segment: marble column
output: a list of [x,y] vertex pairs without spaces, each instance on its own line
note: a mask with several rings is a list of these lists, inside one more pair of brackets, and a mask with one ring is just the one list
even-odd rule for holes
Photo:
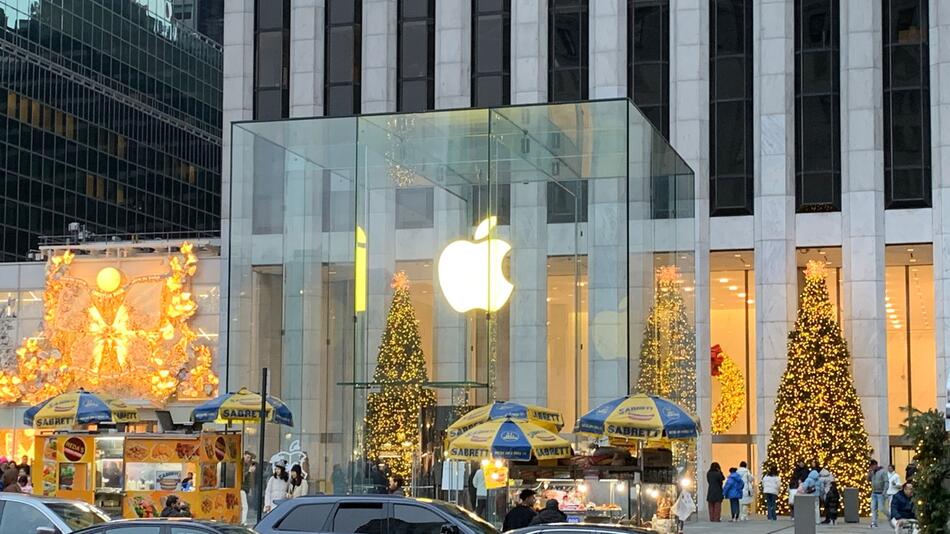
[[511,3],[511,104],[539,103],[547,101],[548,37],[547,0],[519,0]]
[[754,146],[754,211],[756,215],[754,229],[756,345],[755,390],[756,436],[757,458],[765,459],[769,432],[773,421],[778,388],[787,363],[786,341],[795,319],[797,300],[797,273],[795,259],[795,204],[794,111],[795,107],[794,0],[756,0],[753,9],[753,110],[754,138],[761,141]]
[[627,33],[627,2],[623,0],[598,0],[589,4],[589,93],[592,100],[608,98],[622,98],[627,96],[627,42],[629,41]]
[[[710,345],[709,317],[709,127],[709,2],[704,0],[675,0],[671,3],[670,20],[670,73],[671,81],[670,142],[695,173],[694,186],[695,207],[693,224],[695,244],[694,254],[696,278],[695,291],[697,366],[697,414],[702,421],[709,421],[711,416],[710,393],[710,364],[707,349]],[[700,467],[710,464],[711,437],[707,429],[699,439],[697,461]],[[699,476],[700,495],[705,495],[704,480]],[[699,506],[705,506],[705,499],[699,498]]]
[[853,360],[855,385],[861,400],[874,457],[885,460],[888,454],[888,425],[885,305],[883,144],[883,97],[882,4],[873,1],[866,5],[844,2],[841,6],[840,20],[842,193],[843,327]]
[[[250,205],[242,198],[232,198],[231,176],[232,164],[232,122],[253,119],[254,17],[254,2],[250,0],[235,0],[224,5],[223,68],[224,91],[223,106],[221,236],[221,255],[227,260],[222,265],[220,281],[220,306],[226,313],[220,314],[218,372],[222,379],[222,389],[232,386],[248,374],[248,342],[251,306],[251,221]],[[248,160],[253,153],[249,134],[244,133],[239,143],[245,148],[240,154],[246,164],[242,168],[247,168],[254,163]],[[240,188],[250,192],[250,175],[240,174],[240,181],[247,186]],[[232,238],[232,232],[237,235],[237,239]]]
[[397,102],[396,76],[397,72],[397,0],[363,0],[362,9],[363,18],[362,55],[361,109],[363,113],[380,113],[396,111]]
[[324,88],[325,4],[325,0],[292,0],[291,6],[290,81],[290,116],[295,117],[323,116],[324,112]]
[[471,106],[471,86],[472,0],[440,0],[436,10],[435,105],[437,109],[446,109],[465,108]]
[[930,51],[931,147],[932,157],[933,245],[935,298],[934,303],[937,374],[937,405],[939,410],[945,406],[950,396],[950,383],[947,378],[950,365],[950,287],[950,6],[945,2],[932,2],[929,7],[930,25],[929,37]]

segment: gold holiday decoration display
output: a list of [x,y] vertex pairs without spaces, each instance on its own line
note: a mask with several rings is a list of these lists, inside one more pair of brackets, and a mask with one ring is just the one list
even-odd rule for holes
[[741,369],[736,364],[722,349],[719,344],[711,348],[711,375],[717,378],[720,386],[720,399],[712,411],[712,425],[711,429],[713,434],[724,434],[734,424],[744,403],[745,391],[745,383]]
[[[186,242],[168,260],[167,272],[130,278],[116,267],[104,267],[96,273],[94,285],[72,273],[75,254],[69,251],[51,257],[47,263],[43,324],[40,331],[25,340],[16,352],[17,360],[13,368],[0,373],[0,403],[24,402],[35,403],[68,391],[84,388],[123,398],[142,398],[161,405],[171,398],[205,398],[217,395],[218,379],[214,372],[212,348],[197,342],[198,335],[189,324],[199,308],[191,292],[192,279],[196,273],[198,260],[191,243]],[[157,292],[154,309],[133,306],[127,297],[134,286]]]

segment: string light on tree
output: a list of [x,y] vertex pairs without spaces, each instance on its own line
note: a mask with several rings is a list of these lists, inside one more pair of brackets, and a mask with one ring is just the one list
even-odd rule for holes
[[393,298],[379,351],[376,369],[374,373],[374,382],[379,388],[379,392],[369,394],[367,402],[365,452],[366,457],[374,462],[385,462],[389,467],[392,475],[399,475],[408,479],[411,473],[412,459],[419,440],[420,416],[423,408],[435,404],[435,392],[424,386],[428,381],[418,322],[411,301],[408,278],[404,272],[399,272],[394,275],[391,286],[394,290]]
[[[680,276],[674,264],[658,268],[655,299],[649,315],[640,349],[640,372],[637,386],[638,392],[665,398],[683,407],[693,416],[696,412],[695,334],[687,313],[686,307],[679,288]],[[674,458],[679,465],[688,464],[691,469],[695,467],[695,450],[692,445],[677,441],[673,446]]]
[[[787,367],[782,377],[777,394],[775,418],[771,428],[765,463],[766,468],[775,467],[784,481],[790,480],[797,461],[809,465],[815,460],[834,475],[840,488],[859,488],[862,513],[868,513],[870,488],[866,473],[871,453],[860,401],[855,389],[850,368],[850,355],[836,319],[835,310],[829,299],[825,278],[824,263],[812,260],[807,267],[795,327],[789,334]],[[789,513],[787,494],[778,499],[780,513]]]
[[913,477],[916,512],[921,534],[946,534],[950,525],[950,435],[946,428],[946,415],[936,410],[921,412],[912,408],[903,427],[905,437],[915,445],[914,459],[917,463],[917,470]]
[[745,383],[741,369],[736,364],[717,344],[711,348],[711,375],[716,377],[720,385],[720,399],[712,411],[712,425],[711,429],[713,434],[724,434],[734,424],[744,404],[745,390]]

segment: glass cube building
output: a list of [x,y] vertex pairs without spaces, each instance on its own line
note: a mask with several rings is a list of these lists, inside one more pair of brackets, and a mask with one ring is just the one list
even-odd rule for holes
[[[308,452],[311,477],[326,491],[341,491],[330,483],[335,467],[347,472],[354,491],[362,483],[367,396],[380,389],[373,376],[393,294],[393,274],[407,274],[430,386],[436,393],[438,406],[425,415],[419,473],[441,452],[437,430],[455,407],[506,399],[557,408],[570,425],[578,414],[634,390],[640,373],[641,345],[655,323],[647,319],[660,291],[676,291],[689,330],[693,328],[695,234],[693,172],[627,99],[579,103],[234,123],[233,130],[226,388],[258,387],[263,366],[273,374],[270,390],[291,405],[298,424],[270,438],[266,449]],[[685,402],[697,403],[696,392],[683,392]]]
[[220,226],[222,59],[221,46],[173,21],[168,2],[121,0],[0,0],[0,203],[0,261],[24,260],[37,245],[39,235],[64,235],[70,222],[84,223],[88,231],[99,234],[152,235],[203,234],[216,237]]

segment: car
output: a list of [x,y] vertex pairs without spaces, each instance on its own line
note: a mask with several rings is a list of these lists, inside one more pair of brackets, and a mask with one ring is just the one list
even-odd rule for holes
[[109,516],[97,507],[81,501],[63,499],[14,493],[0,493],[0,533],[35,534],[70,534],[78,530],[91,526],[106,523],[110,520]]
[[638,527],[603,524],[585,523],[557,523],[551,524],[536,525],[510,531],[505,534],[631,534],[635,533],[640,534],[656,534],[656,531]]
[[436,500],[385,495],[329,495],[325,496],[305,496],[281,502],[257,524],[256,529],[260,534],[317,534],[340,533],[386,534],[498,534],[498,530],[473,513],[450,503]]
[[91,527],[77,532],[74,534],[256,534],[255,530],[245,526],[235,525],[213,521],[197,520],[186,518],[166,518],[162,519],[138,519],[113,521],[107,524]]

